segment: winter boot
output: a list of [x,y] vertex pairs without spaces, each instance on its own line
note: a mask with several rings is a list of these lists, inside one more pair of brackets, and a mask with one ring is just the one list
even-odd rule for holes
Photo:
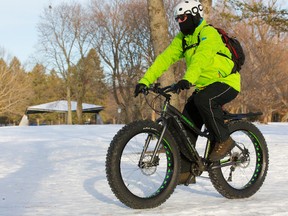
[[218,161],[223,158],[224,158],[227,153],[235,147],[235,142],[230,136],[228,139],[223,142],[219,143],[218,142],[216,143],[214,148],[212,152],[209,157],[210,160],[213,161]]
[[182,173],[179,175],[178,184],[179,185],[185,184],[183,185],[188,186],[190,184],[196,184],[196,177],[189,172],[185,172],[187,173]]
[[182,185],[183,184],[187,186],[189,184],[195,184],[196,182],[195,176],[191,174],[191,164],[194,162],[192,162],[185,157],[182,153],[180,153],[181,159],[181,172],[178,179],[178,185]]

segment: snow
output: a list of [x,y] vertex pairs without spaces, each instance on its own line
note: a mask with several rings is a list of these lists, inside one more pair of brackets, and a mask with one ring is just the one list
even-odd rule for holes
[[275,215],[280,216],[288,215],[288,189],[287,170],[288,138],[288,123],[271,123],[267,125],[256,124],[264,134],[270,151],[270,163],[267,177],[261,189],[251,198],[239,200],[230,200],[223,197],[215,190],[207,177],[199,177],[196,184],[185,186],[178,186],[170,198],[161,206],[153,209],[145,210],[136,210],[128,208],[115,198],[108,185],[105,174],[105,160],[107,149],[111,140],[115,134],[123,125],[90,125],[56,126],[0,127],[0,216],[52,216],[127,215],[230,215],[257,215],[266,216]]

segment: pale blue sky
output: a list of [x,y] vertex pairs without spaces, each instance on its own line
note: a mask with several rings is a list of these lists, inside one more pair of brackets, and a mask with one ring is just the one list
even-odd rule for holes
[[[35,55],[36,49],[35,47],[38,39],[37,24],[40,20],[40,16],[43,12],[44,8],[49,6],[51,4],[52,6],[59,3],[63,1],[63,0],[0,0],[0,48],[5,50],[7,55],[15,56],[20,59],[21,63],[23,64],[28,61],[30,56]],[[87,0],[78,0],[78,2],[90,2]],[[66,1],[73,1],[71,0],[64,0]]]
[[44,7],[49,5],[50,0],[11,0],[7,1],[5,0],[1,0],[0,13],[0,46],[5,49],[6,53],[7,54],[18,57],[22,63],[28,60],[28,58],[34,51],[33,45],[34,47],[37,42],[37,33],[36,26],[39,21],[39,17],[42,12]]
[[[36,51],[35,47],[37,43],[38,35],[36,26],[39,21],[39,16],[43,13],[44,7],[48,7],[51,3],[52,6],[59,3],[63,0],[0,0],[0,48],[4,48],[7,54],[18,57],[22,64],[26,63],[32,55],[36,55]],[[78,0],[78,2],[88,3],[90,0]],[[282,0],[283,4],[287,6],[287,0]],[[64,0],[66,1],[74,1],[72,0]]]

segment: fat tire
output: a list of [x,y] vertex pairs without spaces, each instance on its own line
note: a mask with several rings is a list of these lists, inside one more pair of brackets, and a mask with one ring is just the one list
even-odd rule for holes
[[243,120],[233,121],[228,124],[228,129],[229,127],[230,134],[237,131],[246,131],[258,140],[258,144],[253,143],[255,147],[255,145],[259,145],[261,150],[261,170],[257,176],[256,180],[252,181],[243,188],[237,189],[228,184],[227,180],[223,176],[221,168],[215,169],[209,171],[209,176],[212,183],[214,187],[220,194],[229,199],[234,199],[247,198],[253,195],[259,190],[263,183],[267,174],[268,167],[269,161],[269,155],[268,151],[267,144],[263,135],[260,131],[255,125],[250,122]]
[[121,158],[122,152],[129,140],[138,134],[142,132],[155,132],[160,135],[162,130],[162,126],[152,121],[146,120],[142,120],[133,122],[123,127],[114,137],[111,143],[106,156],[106,176],[110,187],[112,191],[119,200],[126,205],[131,208],[138,209],[142,209],[153,208],[158,206],[165,202],[170,196],[173,192],[178,183],[178,179],[180,172],[180,155],[179,150],[173,138],[168,130],[165,133],[164,138],[169,144],[174,163],[173,172],[170,182],[167,184],[163,190],[154,196],[142,198],[137,196],[130,192],[128,188],[125,185],[121,176],[121,172],[119,162]]

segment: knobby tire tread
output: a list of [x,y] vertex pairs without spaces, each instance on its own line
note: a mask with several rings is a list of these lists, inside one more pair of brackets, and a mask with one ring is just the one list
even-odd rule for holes
[[114,166],[116,160],[120,160],[122,153],[122,151],[128,140],[130,139],[142,130],[149,127],[157,129],[157,131],[161,133],[163,127],[153,121],[147,120],[139,120],[141,121],[136,121],[129,124],[120,129],[113,139],[108,150],[106,157],[106,176],[111,189],[115,196],[123,203],[129,207],[136,209],[144,209],[157,207],[166,201],[174,191],[174,190],[177,185],[180,172],[180,155],[179,150],[173,138],[168,130],[165,134],[165,139],[169,140],[169,144],[172,148],[174,159],[174,176],[169,184],[166,189],[156,196],[151,198],[141,198],[134,195],[129,191],[123,183],[122,179],[117,175],[119,167]]
[[261,144],[264,159],[263,160],[263,167],[261,171],[260,177],[253,184],[246,188],[240,189],[236,189],[230,186],[224,178],[221,171],[221,168],[216,169],[209,171],[209,176],[212,183],[214,187],[220,194],[229,199],[238,199],[251,197],[253,195],[259,190],[263,183],[267,174],[268,167],[269,161],[269,155],[268,151],[267,144],[264,137],[258,128],[250,122],[243,120],[233,121],[229,123],[228,127],[231,133],[237,130],[243,130],[250,131],[256,135]]

